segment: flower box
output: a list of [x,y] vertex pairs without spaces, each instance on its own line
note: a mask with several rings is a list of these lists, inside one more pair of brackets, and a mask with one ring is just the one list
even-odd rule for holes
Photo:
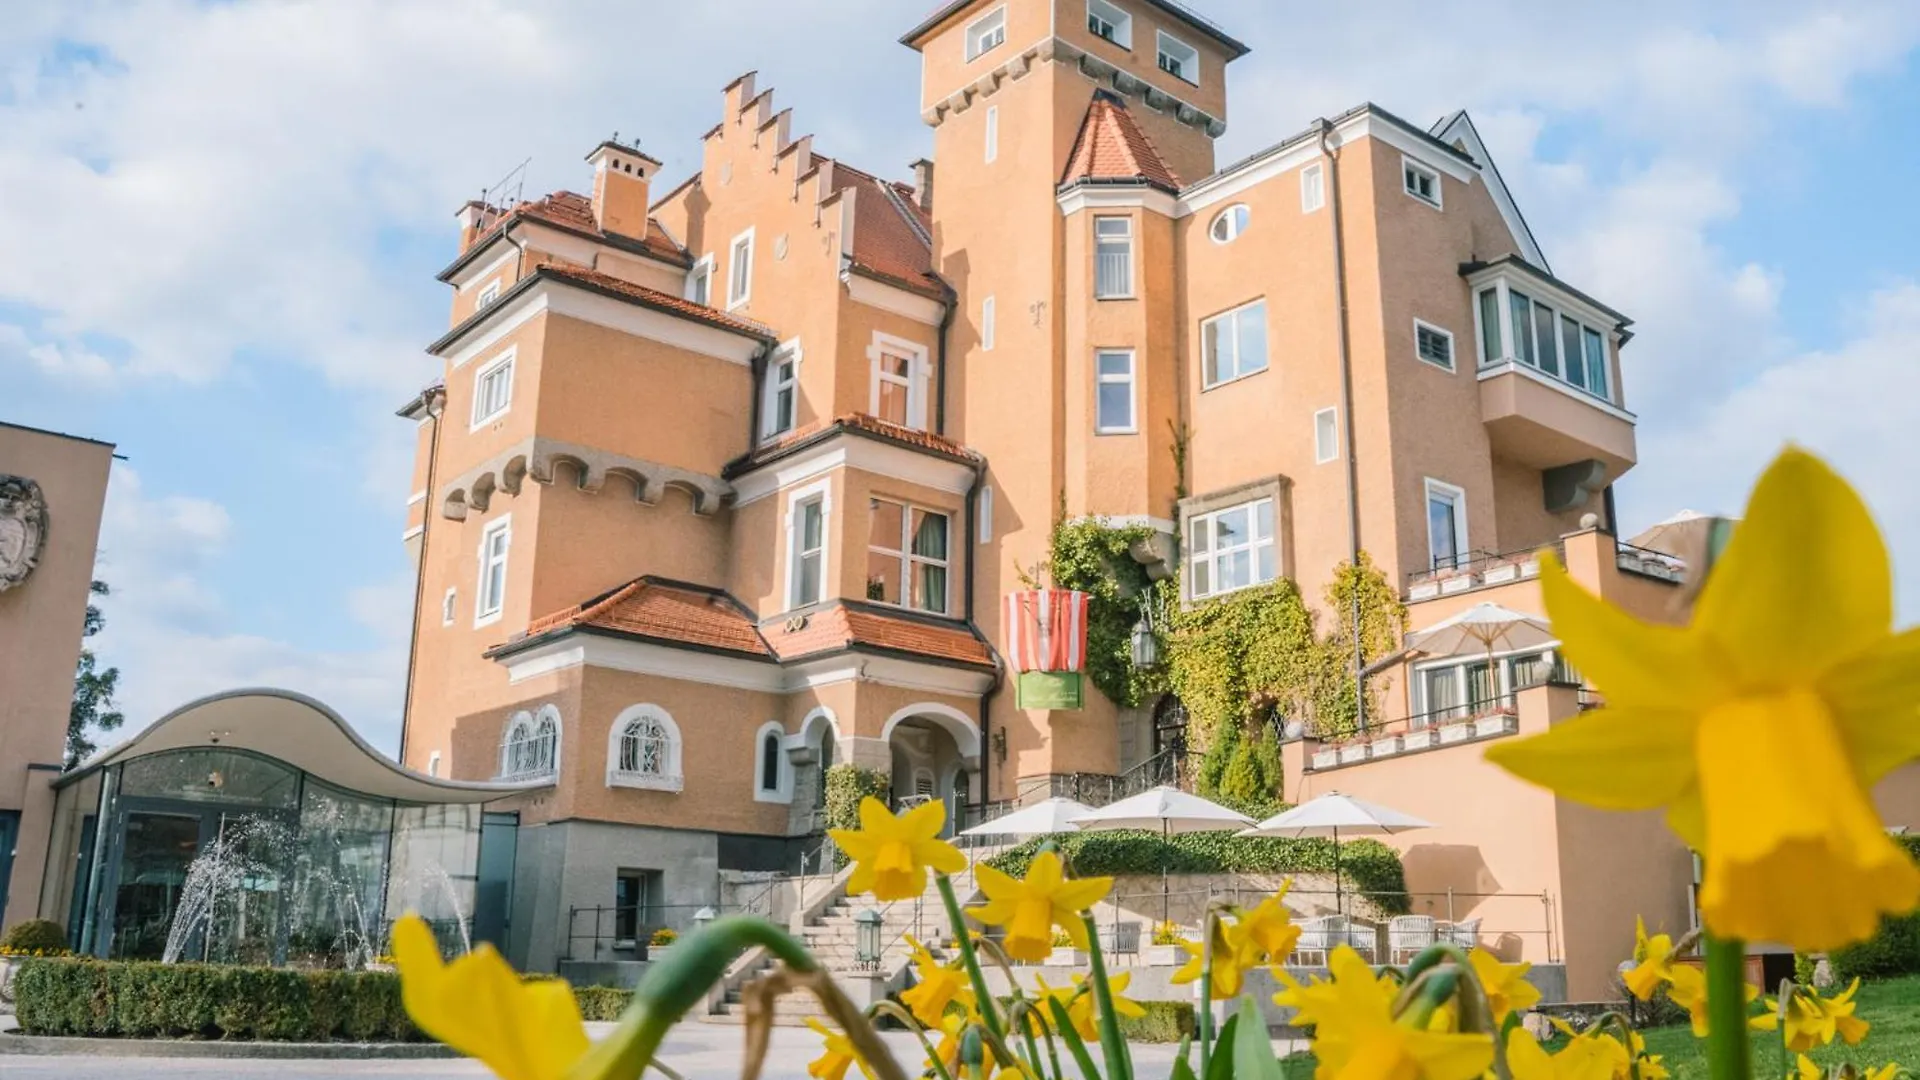
[[1430,599],[1440,595],[1440,583],[1433,580],[1426,580],[1411,585],[1408,591],[1408,599],[1415,601]]
[[1184,964],[1186,960],[1186,953],[1178,945],[1143,945],[1139,952],[1139,963],[1144,966],[1176,966]]
[[1443,580],[1440,584],[1440,591],[1444,596],[1463,592],[1473,587],[1476,583],[1474,577],[1469,574],[1464,574]]
[[1429,728],[1410,732],[1400,737],[1400,750],[1405,751],[1423,750],[1435,746],[1435,735],[1433,730]]
[[1339,752],[1335,749],[1324,749],[1314,752],[1311,758],[1311,764],[1314,769],[1332,768],[1339,764]]
[[1339,748],[1338,753],[1338,764],[1348,764],[1366,760],[1368,753],[1367,744],[1352,744]]
[[1517,733],[1517,717],[1510,714],[1499,714],[1475,719],[1471,722],[1474,737],[1479,738],[1493,737]]
[[1441,745],[1448,745],[1464,742],[1474,737],[1473,725],[1467,723],[1451,723],[1438,728],[1438,740]]
[[1401,749],[1401,736],[1389,736],[1373,740],[1368,747],[1370,757],[1377,758],[1393,756],[1397,755]]
[[1492,584],[1510,582],[1518,579],[1520,572],[1518,565],[1514,564],[1508,564],[1489,568],[1485,571],[1484,578],[1485,583]]
[[1050,966],[1070,966],[1084,969],[1090,966],[1090,957],[1088,952],[1070,947],[1055,947],[1050,952],[1045,963]]

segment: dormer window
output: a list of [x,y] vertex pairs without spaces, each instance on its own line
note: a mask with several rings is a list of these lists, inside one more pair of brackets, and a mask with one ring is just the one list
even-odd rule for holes
[[1004,43],[1006,35],[1006,9],[1002,5],[975,21],[966,28],[966,59],[971,61]]
[[1131,16],[1107,0],[1088,0],[1087,7],[1089,31],[1096,36],[1123,48],[1131,49]]
[[1191,84],[1199,85],[1199,53],[1195,48],[1160,30],[1157,34],[1157,62],[1161,70]]

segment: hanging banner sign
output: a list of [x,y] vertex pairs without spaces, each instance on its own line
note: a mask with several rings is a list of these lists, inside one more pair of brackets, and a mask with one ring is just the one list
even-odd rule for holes
[[1016,674],[1016,705],[1023,709],[1062,710],[1077,710],[1083,707],[1083,676],[1077,672],[1051,672],[1029,671]]
[[1011,591],[1005,598],[1005,621],[1007,636],[1006,659],[1014,672],[1078,672],[1085,665],[1089,593],[1060,589]]

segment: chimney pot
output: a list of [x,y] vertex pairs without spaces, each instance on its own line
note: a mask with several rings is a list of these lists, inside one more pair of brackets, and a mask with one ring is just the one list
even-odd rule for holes
[[913,185],[916,203],[924,211],[931,213],[933,197],[934,171],[934,164],[930,159],[922,158],[914,161],[911,165],[914,180]]

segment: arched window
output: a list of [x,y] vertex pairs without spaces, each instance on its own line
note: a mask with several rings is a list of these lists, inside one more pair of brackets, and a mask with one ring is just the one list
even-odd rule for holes
[[560,731],[560,715],[557,707],[550,704],[541,707],[537,715],[524,711],[513,714],[506,725],[502,740],[499,779],[521,781],[550,777],[556,774]]
[[1212,221],[1209,228],[1209,233],[1214,242],[1223,244],[1231,242],[1244,232],[1250,222],[1250,208],[1244,204],[1234,204],[1219,212]]
[[654,705],[635,705],[623,711],[616,719],[610,731],[608,782],[609,787],[626,787],[672,791],[682,791],[681,746],[677,725],[665,711]]
[[793,788],[792,767],[786,754],[786,730],[778,721],[770,721],[761,726],[756,734],[754,783],[756,800],[764,802],[787,802],[791,800]]
[[760,786],[762,791],[778,791],[780,770],[779,753],[779,738],[777,734],[770,733],[762,739],[761,753],[762,761]]

